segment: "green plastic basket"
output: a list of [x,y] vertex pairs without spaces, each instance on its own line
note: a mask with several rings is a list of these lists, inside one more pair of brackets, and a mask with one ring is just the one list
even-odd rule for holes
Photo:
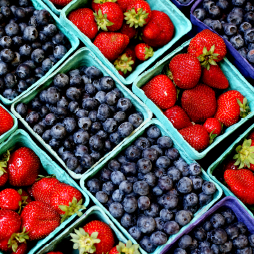
[[7,139],[18,127],[18,122],[16,117],[10,112],[1,104],[0,103],[0,107],[4,108],[12,117],[13,119],[13,127],[7,132],[1,135],[0,136],[0,143],[1,143]]
[[[43,168],[49,174],[54,174],[59,181],[63,182],[72,186],[81,191],[83,196],[84,196],[85,200],[84,206],[87,207],[90,201],[89,197],[69,175],[54,162],[51,159],[46,153],[39,148],[24,130],[19,129],[11,135],[8,140],[0,145],[0,154],[2,154],[12,147],[17,146],[24,146],[29,148],[33,150],[40,159]],[[74,220],[79,216],[73,215],[65,221],[50,234],[45,238],[37,242],[33,248],[27,254],[32,254],[37,253],[38,249],[42,247],[58,233],[63,229],[64,229],[67,224]]]
[[33,4],[34,8],[38,10],[45,9],[50,12],[50,13],[55,21],[55,23],[58,28],[68,39],[71,45],[71,47],[61,60],[58,61],[46,74],[35,83],[28,88],[28,89],[12,100],[9,100],[4,97],[0,94],[0,100],[6,105],[10,105],[21,97],[29,91],[31,90],[38,85],[44,82],[47,77],[54,71],[68,58],[69,58],[72,53],[76,50],[79,45],[79,40],[70,30],[63,26],[63,25],[57,16],[40,0],[31,0]]
[[155,51],[153,57],[142,63],[138,65],[134,71],[126,78],[122,77],[115,68],[111,62],[107,60],[97,47],[93,44],[91,40],[80,31],[67,17],[70,12],[75,10],[79,8],[90,7],[89,3],[92,1],[84,0],[73,0],[68,6],[68,8],[64,8],[61,12],[60,19],[67,28],[71,31],[100,59],[104,65],[108,67],[123,84],[128,85],[134,82],[138,76],[142,72],[164,53],[183,36],[190,31],[192,26],[190,22],[178,8],[174,4],[169,1],[159,0],[147,0],[152,10],[157,10],[165,12],[169,16],[173,23],[175,28],[175,33],[172,39],[169,43]]
[[53,240],[42,248],[37,254],[44,254],[49,252],[50,251],[59,251],[58,246],[62,244],[64,246],[64,250],[68,252],[65,252],[69,254],[74,254],[74,253],[78,254],[78,250],[76,250],[72,249],[73,243],[74,242],[70,242],[70,238],[69,235],[74,232],[74,229],[79,229],[77,228],[82,227],[87,223],[93,220],[98,220],[103,222],[109,225],[113,231],[115,236],[115,241],[116,245],[120,241],[126,244],[127,240],[114,224],[108,217],[101,208],[97,206],[94,206],[89,209],[77,220],[67,228],[59,235]]
[[[143,113],[144,117],[144,121],[142,125],[134,131],[131,135],[132,135],[147,122],[152,118],[152,113],[144,103],[140,100],[128,89],[123,85],[120,82],[96,57],[88,48],[81,48],[71,57],[56,71],[46,79],[44,83],[38,86],[24,96],[19,99],[12,105],[11,109],[13,113],[36,138],[61,164],[69,173],[74,179],[79,179],[83,176],[81,174],[77,174],[67,168],[64,162],[52,148],[36,133],[33,130],[23,118],[16,112],[15,107],[18,103],[22,102],[27,104],[28,103],[43,90],[51,85],[55,75],[59,73],[66,73],[71,70],[79,67],[84,65],[89,66],[95,66],[101,70],[104,75],[111,76],[115,81],[116,87],[119,88],[125,97],[129,98],[137,110]],[[102,158],[87,171],[88,172],[106,158],[109,155],[107,154]],[[114,151],[128,138],[126,138],[117,146],[112,150]]]
[[176,49],[163,59],[156,64],[153,68],[144,73],[133,83],[132,90],[151,110],[155,115],[172,134],[173,137],[177,140],[179,144],[187,153],[190,157],[196,160],[201,159],[212,149],[222,141],[222,140],[233,132],[244,123],[254,115],[254,89],[246,80],[234,66],[226,58],[218,64],[227,78],[229,82],[229,88],[226,90],[230,90],[234,89],[239,91],[248,99],[251,112],[247,117],[243,118],[237,123],[233,125],[226,129],[224,133],[216,138],[213,143],[201,152],[196,151],[193,147],[190,146],[188,142],[184,140],[182,136],[158,107],[146,96],[144,92],[141,88],[144,85],[155,76],[161,73],[165,65],[168,65],[172,58],[176,55],[181,53],[186,52],[187,48],[189,44],[190,40],[189,40]]
[[61,9],[57,8],[50,0],[40,0],[43,1],[56,15],[60,16],[61,11],[63,10],[64,11],[67,7],[68,9],[69,4],[64,7]]
[[[210,165],[207,171],[208,175],[221,187],[226,196],[233,196],[237,198],[227,187],[214,176],[214,171],[223,164],[224,160],[227,159],[230,155],[233,159],[233,155],[237,152],[235,152],[235,148],[244,141],[244,139],[248,136],[251,131],[254,131],[254,124],[253,124],[227,148],[227,149],[215,162]],[[253,212],[250,211],[243,203],[243,202],[238,199],[241,204],[245,207],[250,214],[254,217]]]
[[[172,133],[165,129],[162,123],[156,119],[152,119],[149,123],[146,124],[128,140],[130,142],[126,142],[120,146],[117,150],[112,153],[104,160],[102,164],[99,165],[90,172],[84,175],[80,180],[80,185],[90,197],[95,204],[102,208],[109,217],[117,226],[123,233],[127,239],[130,239],[133,243],[137,243],[131,236],[126,229],[121,226],[121,225],[109,212],[96,198],[93,194],[89,192],[85,186],[85,182],[94,176],[102,169],[107,165],[108,161],[114,158],[118,154],[133,143],[137,138],[143,134],[148,127],[152,125],[156,125],[160,129],[163,136],[168,136],[172,138]],[[203,207],[197,212],[194,215],[194,217],[191,223],[181,228],[181,230],[177,234],[170,236],[166,244],[158,247],[152,254],[157,254],[161,252],[166,245],[171,243],[178,235],[190,225],[192,224],[203,214],[216,202],[218,201],[222,194],[222,191],[218,184],[215,182],[217,189],[216,193],[214,195],[213,199],[210,203]],[[178,141],[173,141],[175,146],[179,151],[182,158],[189,164],[195,162],[195,161],[188,156],[182,149],[177,142]],[[203,169],[201,176],[204,180],[212,181]],[[148,253],[140,247],[140,252],[143,254]]]

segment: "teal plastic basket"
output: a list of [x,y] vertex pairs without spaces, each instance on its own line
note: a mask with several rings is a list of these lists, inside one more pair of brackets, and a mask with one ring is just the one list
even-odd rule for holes
[[118,73],[114,66],[111,62],[107,60],[97,47],[93,44],[91,40],[80,31],[72,22],[68,20],[68,14],[76,9],[86,7],[90,7],[89,3],[92,1],[84,0],[73,0],[68,6],[68,8],[64,8],[61,12],[60,19],[64,26],[65,26],[71,31],[100,59],[104,65],[108,67],[123,84],[128,85],[134,82],[140,73],[141,73],[149,66],[158,58],[168,50],[172,45],[176,43],[179,39],[190,31],[192,26],[190,22],[184,15],[174,4],[169,1],[159,0],[147,0],[152,10],[157,10],[165,12],[169,16],[173,23],[175,28],[175,33],[172,39],[169,43],[155,51],[153,57],[145,61],[141,64],[139,64],[136,68],[129,76],[125,78]]
[[64,253],[73,254],[78,254],[78,250],[74,250],[72,247],[74,243],[70,241],[70,233],[73,233],[75,228],[76,229],[82,227],[86,224],[93,220],[98,220],[103,222],[109,225],[113,231],[115,236],[115,243],[118,244],[120,240],[122,242],[126,244],[127,240],[114,224],[108,217],[101,208],[97,206],[94,206],[89,209],[77,220],[67,228],[59,235],[53,240],[42,248],[37,254],[45,254],[49,252],[50,251],[59,251],[59,250],[58,246],[62,244],[64,247],[64,249],[60,247],[60,250],[65,250],[66,252]]
[[237,123],[227,128],[222,135],[218,136],[214,141],[214,142],[201,152],[196,151],[193,147],[190,146],[188,142],[184,140],[182,136],[158,107],[146,96],[144,92],[141,88],[144,85],[155,76],[161,73],[165,65],[168,65],[171,60],[175,55],[186,52],[189,44],[190,40],[189,40],[176,49],[163,59],[156,64],[153,68],[145,72],[133,83],[132,90],[151,110],[155,115],[163,124],[165,128],[171,132],[173,137],[186,152],[190,157],[196,160],[201,159],[212,149],[222,141],[222,140],[233,132],[244,123],[254,115],[254,89],[246,80],[234,66],[225,58],[218,64],[227,78],[229,82],[229,88],[226,90],[237,90],[248,99],[249,104],[251,112],[247,117],[243,118]]
[[[210,165],[207,171],[209,176],[221,187],[226,196],[233,196],[237,198],[223,183],[218,180],[214,174],[214,171],[221,166],[222,166],[224,161],[228,158],[233,158],[233,155],[236,154],[235,149],[238,145],[242,144],[245,138],[249,135],[251,131],[254,131],[254,124],[253,124],[227,148],[227,149],[215,162]],[[245,207],[252,217],[254,217],[253,212],[250,211],[243,203],[243,202],[238,199],[241,204]]]
[[[137,132],[126,142],[119,147],[116,151],[112,152],[104,161],[90,172],[84,175],[80,180],[80,184],[82,188],[90,197],[94,203],[98,206],[102,208],[109,217],[117,226],[126,237],[126,238],[131,240],[133,243],[137,243],[128,232],[126,229],[121,226],[120,222],[118,222],[100,202],[96,198],[91,192],[89,192],[85,185],[85,182],[96,175],[97,173],[107,165],[108,161],[112,159],[122,151],[132,144],[138,137],[142,135],[149,126],[155,125],[161,130],[162,136],[168,136],[172,138],[172,133],[165,129],[162,123],[156,119],[152,119],[149,123],[146,124]],[[166,244],[161,246],[157,247],[153,254],[157,254],[161,252],[165,246],[169,244],[183,231],[189,226],[191,225],[215,203],[219,200],[222,194],[222,190],[218,184],[215,181],[214,183],[216,186],[217,190],[214,195],[213,199],[210,203],[203,207],[194,214],[194,218],[192,219],[191,223],[181,228],[181,229],[177,234],[170,236]],[[195,162],[195,161],[188,156],[182,149],[176,141],[174,141],[174,145],[179,151],[182,158],[189,164]],[[213,182],[203,169],[200,177],[206,180]],[[140,246],[140,252],[143,254],[148,254]]]
[[[81,174],[77,174],[67,168],[64,162],[52,148],[36,133],[33,130],[23,118],[16,112],[15,107],[18,103],[22,102],[27,104],[28,103],[43,90],[51,85],[55,75],[59,73],[66,73],[71,70],[80,67],[84,65],[89,66],[95,66],[101,70],[105,76],[111,76],[114,80],[117,88],[119,88],[125,97],[129,98],[137,110],[137,111],[142,112],[144,116],[144,120],[143,124],[133,131],[132,135],[147,122],[152,118],[152,113],[144,103],[139,99],[116,78],[96,57],[88,48],[81,48],[71,57],[56,71],[51,75],[41,84],[19,99],[12,104],[11,109],[13,113],[24,125],[39,142],[54,156],[69,173],[74,179],[79,179],[83,176]],[[106,158],[109,155],[107,154],[102,158],[87,171],[88,172]],[[128,137],[112,150],[115,151]]]
[[[9,139],[0,145],[0,154],[2,154],[12,147],[20,147],[24,146],[29,148],[33,150],[40,159],[43,169],[49,174],[54,174],[59,181],[70,185],[81,191],[83,196],[85,200],[84,205],[86,207],[88,206],[90,201],[89,197],[69,175],[54,162],[52,160],[46,153],[39,148],[24,130],[18,129],[9,137]],[[66,220],[50,234],[45,238],[37,242],[27,254],[32,254],[37,253],[38,249],[45,245],[46,243],[54,237],[72,221],[77,219],[78,215],[73,215]]]
[[61,9],[57,8],[50,0],[40,0],[43,1],[56,15],[60,16],[60,14],[63,9],[64,12],[64,9],[68,8],[70,4],[69,4],[65,6]]
[[4,97],[0,94],[0,100],[6,105],[10,105],[21,97],[29,91],[31,90],[38,85],[44,82],[47,77],[54,71],[68,58],[69,58],[72,53],[76,50],[79,45],[79,40],[70,30],[63,26],[63,25],[57,16],[40,0],[31,0],[32,3],[34,7],[38,10],[45,9],[50,12],[50,13],[55,21],[55,23],[58,28],[68,39],[71,45],[71,47],[61,60],[58,61],[46,74],[35,83],[28,88],[28,89],[12,100],[9,100]]
[[1,104],[0,103],[0,107],[4,108],[12,117],[13,119],[13,127],[7,132],[1,135],[0,136],[0,143],[1,143],[7,139],[18,127],[18,122],[16,117],[10,112]]

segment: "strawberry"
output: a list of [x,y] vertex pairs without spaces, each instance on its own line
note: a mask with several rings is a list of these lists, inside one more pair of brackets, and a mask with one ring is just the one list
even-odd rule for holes
[[140,43],[135,46],[135,54],[138,59],[142,61],[144,61],[153,56],[154,52],[153,53],[153,48],[148,45],[145,43]]
[[148,98],[154,102],[159,108],[163,109],[167,109],[171,107],[176,103],[177,97],[177,92],[175,87],[171,80],[165,75],[161,74],[154,77],[146,84],[142,87],[142,89]]
[[90,39],[94,39],[98,32],[98,27],[96,21],[95,23],[94,15],[92,10],[88,8],[81,8],[71,12],[68,16],[68,19],[84,34]]
[[151,9],[149,5],[146,1],[142,0],[134,0],[136,1],[131,1],[128,5],[125,14],[124,12],[126,23],[128,24],[132,27],[133,25],[135,28],[142,27],[148,23],[151,17]]
[[2,107],[0,106],[0,135],[4,134],[5,133],[11,129],[13,127],[14,123],[12,116]]
[[164,112],[164,114],[169,120],[177,130],[179,130],[187,127],[192,126],[192,124],[187,114],[186,113],[180,106],[176,105],[168,109]]
[[210,136],[210,144],[212,143],[215,138],[219,135],[220,135],[220,134],[222,130],[222,126],[220,122],[219,123],[218,119],[214,118],[207,118],[207,119],[203,125],[204,128],[206,129]]
[[49,205],[45,203],[38,201],[34,201],[25,206],[21,214],[22,224],[22,228],[26,227],[25,228],[28,233],[29,239],[32,240],[38,240],[46,237],[60,225],[60,215]]
[[9,176],[9,183],[13,186],[28,186],[33,184],[38,176],[39,171],[40,167],[40,160],[38,156],[29,148],[25,147],[21,147],[12,153],[8,162],[8,168],[7,168]]
[[248,139],[250,139],[254,140],[254,131],[253,131],[249,134]]
[[131,27],[127,24],[124,21],[123,24],[120,30],[120,33],[127,35],[129,37],[129,41],[130,40],[136,36],[138,32],[139,31],[134,28],[135,27]]
[[183,109],[187,114],[193,122],[198,123],[204,122],[207,118],[212,117],[214,116],[216,109],[216,102],[215,93],[212,88],[209,87],[203,84],[198,84],[197,86],[191,89],[187,90],[184,91],[181,98],[181,104]]
[[73,0],[50,0],[50,2],[52,2],[54,4],[62,7],[65,6],[71,2]]
[[8,178],[7,166],[7,163],[10,157],[10,153],[8,150],[7,152],[1,155],[0,166],[0,187],[4,186],[8,180],[9,176]]
[[134,2],[136,1],[134,0],[117,0],[117,3],[122,10],[124,12],[125,12],[128,6],[129,5],[133,3]]
[[140,254],[138,250],[139,246],[140,245],[136,244],[132,245],[131,241],[129,239],[126,244],[125,244],[121,242],[110,250],[109,254],[126,254],[130,253],[135,254]]
[[179,132],[183,137],[195,150],[199,151],[203,150],[208,147],[209,143],[209,137],[208,133],[205,128],[201,125],[195,124],[197,125],[195,125],[179,130]]
[[[28,233],[26,231],[25,233],[25,228],[23,228],[22,232],[18,233],[13,233],[12,235],[8,240],[8,245],[5,247],[8,248],[8,252],[10,252],[13,254],[25,254],[27,251],[27,241],[25,241],[29,239]],[[4,240],[2,243],[2,247],[4,247]]]
[[100,10],[101,5],[107,2],[119,2],[116,0],[92,0],[92,2],[91,7],[93,11],[98,12],[99,8]]
[[119,56],[125,49],[129,43],[129,37],[126,35],[120,33],[110,32],[100,32],[96,37],[94,41],[94,45],[97,46],[102,53],[109,61],[113,61],[119,57]]
[[6,238],[2,240],[0,240],[0,250],[4,251],[5,252],[9,251],[9,249],[10,249],[8,245],[9,239],[10,238]]
[[114,235],[112,229],[105,223],[101,221],[95,220],[94,220],[85,225],[83,228],[79,228],[79,230],[75,229],[74,230],[76,234],[72,233],[69,235],[73,238],[70,240],[74,242],[74,249],[78,249],[83,253],[89,253],[100,254],[109,252],[113,247],[114,245]]
[[122,11],[118,4],[117,4],[113,2],[107,2],[105,3],[100,5],[100,9],[94,13],[94,16],[98,26],[98,30],[100,29],[104,31],[109,31],[113,32],[118,30],[122,27],[124,16]]
[[11,252],[11,254],[26,254],[27,252],[27,244],[26,243],[22,243],[20,244],[19,244],[16,251]]
[[15,190],[10,188],[6,188],[0,192],[0,207],[1,209],[10,210],[14,210],[12,211],[18,210],[21,205],[22,201],[21,195]]
[[143,27],[142,32],[142,40],[149,45],[153,47],[161,47],[169,43],[172,38],[174,34],[174,26],[171,20],[167,14],[161,11],[156,10],[152,10],[150,20],[147,25]]
[[227,52],[226,47],[226,46],[223,39],[218,35],[214,33],[208,29],[205,29],[196,35],[190,42],[188,49],[188,53],[189,53],[197,57],[201,63],[202,66],[208,69],[210,68],[210,65],[216,65],[216,63],[221,61],[225,56]]
[[125,52],[124,54],[120,56],[114,61],[114,65],[116,69],[120,72],[121,72],[120,74],[124,76],[126,75],[127,76],[133,70],[134,62],[132,57],[127,55]]
[[253,205],[254,203],[254,177],[253,172],[247,169],[241,169],[237,170],[231,169],[229,169],[224,172],[224,179],[230,190],[244,203],[249,205]]
[[33,201],[31,197],[28,192],[22,189],[19,189],[18,192],[21,196],[22,200],[22,205],[24,206]]
[[46,253],[47,254],[64,254],[62,252],[58,251],[53,251]]
[[198,83],[201,76],[201,67],[200,63],[197,58],[189,54],[177,54],[179,55],[174,56],[169,65],[169,68],[172,74],[172,77],[174,82],[179,88],[186,89],[190,89],[196,86]]

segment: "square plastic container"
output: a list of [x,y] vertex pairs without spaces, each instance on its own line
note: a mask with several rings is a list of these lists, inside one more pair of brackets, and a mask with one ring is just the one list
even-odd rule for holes
[[247,227],[251,234],[253,234],[254,232],[254,220],[253,218],[239,202],[236,198],[232,197],[226,197],[216,204],[208,211],[204,214],[191,225],[180,234],[161,251],[161,254],[172,253],[173,253],[173,251],[176,246],[176,244],[180,237],[193,231],[196,227],[200,227],[209,217],[210,216],[215,213],[222,208],[230,208],[235,214],[238,220],[239,221],[244,223]]
[[[0,154],[2,154],[12,147],[24,146],[29,148],[33,150],[40,159],[41,164],[45,171],[49,174],[54,174],[59,181],[70,185],[81,191],[83,196],[85,200],[84,205],[86,207],[88,206],[90,201],[89,197],[69,175],[54,162],[52,160],[46,153],[39,148],[24,130],[19,129],[10,136],[8,140],[0,145]],[[45,245],[46,243],[58,234],[61,230],[65,228],[67,224],[74,220],[79,216],[73,215],[66,220],[58,227],[45,238],[38,241],[35,245],[27,254],[32,254],[37,253],[38,249]]]
[[[236,154],[235,149],[239,144],[243,144],[242,143],[247,136],[249,135],[251,131],[254,131],[254,124],[253,124],[227,148],[227,149],[214,163],[210,165],[207,171],[208,175],[221,187],[226,196],[232,196],[236,197],[222,182],[218,180],[216,176],[214,175],[214,171],[222,165],[226,158],[233,158],[233,155]],[[246,208],[250,215],[251,214],[253,218],[254,217],[253,212],[252,212],[239,200],[240,203]]]
[[[78,253],[78,251],[73,249],[69,250],[70,245],[73,246],[73,242],[70,242],[70,233],[74,233],[74,229],[79,229],[77,228],[82,227],[87,223],[93,220],[99,220],[109,225],[113,231],[115,236],[115,243],[118,244],[120,240],[122,242],[126,244],[127,240],[114,224],[108,217],[101,208],[97,206],[94,206],[89,209],[77,220],[67,228],[59,235],[53,240],[42,248],[37,254],[44,254],[49,252],[50,251],[58,251],[58,247],[61,243],[63,240],[64,250],[69,254],[73,254]],[[67,248],[68,250],[65,249]]]
[[[51,85],[55,75],[59,73],[66,73],[70,70],[80,67],[84,65],[89,66],[95,66],[101,70],[105,76],[111,76],[114,80],[117,88],[119,88],[125,97],[129,98],[137,110],[143,113],[144,117],[144,121],[143,124],[133,131],[132,136],[138,129],[152,118],[152,113],[145,104],[141,101],[123,85],[120,82],[96,57],[88,48],[81,48],[71,57],[56,71],[41,84],[31,91],[24,96],[19,99],[12,105],[11,109],[13,113],[24,125],[39,142],[54,156],[69,173],[74,179],[80,179],[82,176],[82,174],[77,174],[67,168],[64,162],[52,148],[36,133],[33,130],[23,118],[16,112],[15,107],[18,103],[22,102],[27,104],[43,90]],[[106,158],[110,154],[107,154],[103,157],[95,164],[89,169],[85,172],[88,172]],[[128,137],[112,150],[115,151]]]
[[67,37],[71,45],[71,47],[68,51],[64,56],[64,57],[57,62],[46,74],[35,83],[28,88],[28,89],[12,100],[9,100],[4,97],[0,94],[0,100],[6,105],[10,105],[21,97],[29,91],[31,90],[38,85],[44,82],[45,79],[63,63],[77,48],[79,44],[79,39],[71,33],[71,31],[65,27],[63,25],[55,14],[40,0],[31,0],[32,3],[35,8],[35,9],[40,10],[45,9],[50,12],[50,13],[55,21],[55,24],[60,31]]
[[54,4],[49,0],[40,0],[43,1],[56,15],[60,16],[61,11],[67,8],[68,8],[69,4],[60,9],[55,6],[55,4]]
[[0,103],[0,107],[2,107],[4,109],[12,116],[13,120],[13,127],[7,132],[1,135],[0,136],[0,143],[1,143],[7,139],[18,127],[18,122],[16,117],[10,112],[1,104]]
[[[229,41],[221,37],[224,41],[227,47],[228,53],[233,56],[229,58],[232,62],[243,75],[247,78],[249,78],[254,79],[254,67],[243,57],[240,54],[232,45]],[[197,30],[199,32],[205,29],[208,29],[212,31],[220,36],[219,34],[199,20],[193,15],[193,12],[198,8],[202,6],[203,0],[197,0],[194,4],[191,9],[190,18],[193,25]]]
[[[173,141],[174,145],[179,151],[182,158],[189,164],[195,161],[189,157],[182,149],[179,145],[176,140],[173,139],[173,135],[169,131],[164,128],[163,124],[156,119],[154,119],[145,125],[128,140],[129,142],[123,144],[119,147],[117,151],[115,151],[108,156],[104,161],[90,172],[82,177],[80,181],[80,184],[82,188],[90,197],[95,204],[103,209],[104,211],[109,217],[117,226],[126,237],[126,238],[131,240],[133,243],[137,244],[137,243],[128,232],[109,212],[96,198],[91,192],[89,192],[85,185],[85,182],[94,176],[102,169],[107,165],[108,161],[112,159],[122,151],[133,143],[138,137],[142,135],[149,126],[155,125],[161,130],[162,136],[169,136]],[[219,200],[222,194],[222,190],[217,183],[213,183],[216,185],[217,190],[214,195],[213,199],[210,203],[203,207],[194,214],[194,218],[192,219],[191,223],[181,228],[181,230],[176,234],[169,237],[167,244],[168,244],[193,223],[203,214],[207,212],[212,205]],[[212,181],[203,169],[200,176],[204,179],[208,181]],[[166,245],[161,246],[157,247],[153,254],[157,254],[161,252]],[[148,254],[140,247],[139,249],[142,254]]]
[[248,99],[249,105],[251,109],[251,113],[247,117],[243,118],[237,123],[233,125],[226,129],[224,133],[216,138],[213,143],[201,152],[196,151],[195,149],[190,146],[188,142],[184,140],[181,134],[174,128],[172,124],[159,108],[146,96],[144,92],[141,88],[144,85],[155,76],[161,73],[165,65],[168,65],[171,60],[175,55],[186,52],[189,44],[190,40],[189,40],[176,49],[163,59],[156,64],[153,68],[145,72],[133,83],[132,90],[151,110],[155,115],[172,134],[173,137],[177,140],[179,144],[187,153],[190,157],[196,160],[201,159],[213,148],[218,144],[226,137],[254,115],[254,88],[250,85],[233,65],[225,58],[218,64],[227,78],[229,82],[229,86],[228,90],[234,89],[239,91]]
[[147,0],[152,10],[157,10],[165,12],[169,16],[173,23],[175,28],[175,32],[173,38],[169,43],[155,51],[153,57],[138,65],[134,71],[126,78],[120,75],[111,62],[107,60],[97,47],[93,44],[91,40],[80,31],[67,17],[70,12],[75,10],[79,8],[88,7],[91,1],[85,0],[73,0],[66,9],[62,10],[60,17],[62,24],[76,35],[102,62],[106,67],[112,71],[112,72],[123,84],[128,85],[132,83],[138,76],[142,72],[174,44],[183,36],[188,33],[191,29],[191,23],[170,1],[158,0]]

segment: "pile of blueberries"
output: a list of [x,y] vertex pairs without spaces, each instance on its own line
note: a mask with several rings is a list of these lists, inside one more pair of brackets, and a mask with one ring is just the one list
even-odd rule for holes
[[218,33],[224,38],[228,40],[239,53],[252,64],[254,64],[254,2],[246,0],[204,0],[203,3],[203,8],[196,9],[193,13],[196,18],[200,20]]
[[161,136],[161,131],[156,125],[152,125],[146,129],[144,134],[122,152],[114,159],[110,160],[106,167],[101,170],[94,178],[88,180],[86,183],[88,190],[95,195],[96,199],[106,207],[112,216],[119,220],[122,226],[127,229],[129,233],[140,245],[144,250],[150,253],[154,251],[157,246],[165,244],[169,236],[178,233],[180,228],[188,224],[200,207],[208,204],[213,199],[213,195],[216,191],[216,187],[213,182],[203,180],[200,175],[202,170],[199,164],[195,163],[188,165],[180,155],[178,150],[174,147],[171,138],[167,136]]
[[185,235],[180,238],[178,242],[178,248],[171,252],[175,254],[188,254],[186,253],[195,254],[217,254],[221,253],[252,254],[254,246],[254,235],[249,232],[245,224],[237,220],[237,219],[233,211],[229,208],[225,209],[225,207],[220,213],[216,213],[211,216],[209,220],[205,221],[203,225],[193,230],[190,235]]
[[130,99],[124,97],[121,91],[116,87],[113,79],[108,76],[103,76],[102,71],[93,66],[83,66],[79,69],[71,70],[67,75],[63,73],[58,74],[54,77],[53,84],[48,88],[44,90],[27,105],[23,103],[19,103],[16,107],[16,111],[22,116],[38,135],[55,150],[56,150],[68,168],[78,174],[81,174],[91,167],[107,153],[109,152],[125,138],[129,136],[135,128],[139,127],[144,121],[143,113],[137,112]]
[[52,17],[48,11],[44,10],[36,10],[32,5],[31,0],[1,0],[0,3],[0,85],[0,93],[7,99],[12,100],[46,74],[67,52],[70,47],[70,44],[66,37],[60,32],[56,26]]

